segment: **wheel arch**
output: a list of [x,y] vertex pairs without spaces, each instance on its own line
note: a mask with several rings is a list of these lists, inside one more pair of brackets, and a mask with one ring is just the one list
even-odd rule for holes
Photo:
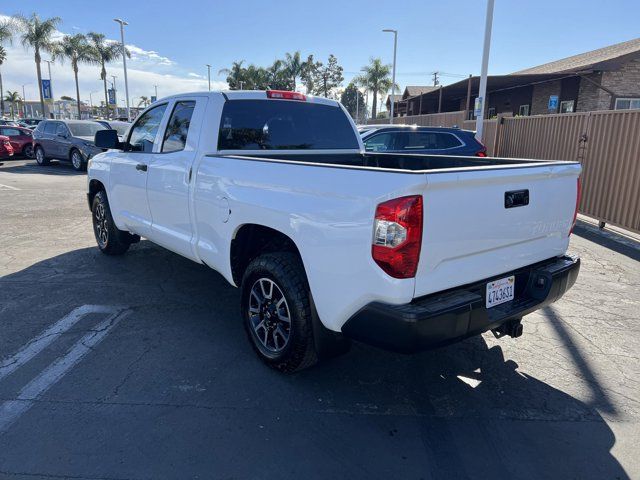
[[105,191],[106,195],[106,189],[103,183],[99,180],[95,179],[91,179],[89,182],[88,201],[90,211],[92,208],[93,200],[96,194],[101,191]]
[[247,223],[238,226],[231,240],[230,253],[230,262],[231,272],[234,283],[238,286],[240,285],[245,271],[251,261],[261,254],[269,252],[293,252],[302,262],[302,257],[298,248],[294,240],[286,234],[276,229],[264,225],[251,223]]

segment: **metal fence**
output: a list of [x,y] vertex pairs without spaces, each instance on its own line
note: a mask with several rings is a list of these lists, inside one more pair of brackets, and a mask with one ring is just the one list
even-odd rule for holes
[[[582,184],[582,198],[579,211],[600,221],[613,224],[640,233],[640,110],[606,111],[521,117],[506,117],[484,121],[483,140],[490,156],[581,161],[583,167]],[[429,126],[441,125],[446,126],[458,125],[466,129],[475,130],[475,121],[462,121],[465,112],[451,112],[447,114],[426,115],[402,118],[403,122]],[[445,125],[445,115],[457,116],[458,123],[449,122]]]

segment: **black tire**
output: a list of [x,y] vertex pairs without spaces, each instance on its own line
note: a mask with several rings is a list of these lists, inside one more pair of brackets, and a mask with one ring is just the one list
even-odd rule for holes
[[94,234],[99,248],[102,253],[109,255],[119,255],[124,254],[135,240],[134,236],[127,232],[119,230],[115,225],[110,210],[106,192],[102,189],[94,197],[92,204],[92,218]]
[[25,158],[33,158],[33,146],[30,144],[28,144],[24,146],[22,153]]
[[78,172],[86,170],[86,163],[82,154],[80,151],[75,148],[71,150],[69,158],[73,169]]
[[[285,373],[290,373],[311,367],[318,362],[318,356],[315,345],[312,321],[312,309],[307,281],[303,265],[297,255],[288,252],[265,253],[252,261],[245,271],[241,286],[241,310],[244,326],[252,346],[262,361],[272,368]],[[278,347],[276,331],[280,328],[285,331],[287,322],[275,321],[280,323],[272,331],[272,337],[266,327],[257,330],[254,325],[267,322],[267,312],[280,297],[278,292],[273,289],[270,296],[271,307],[265,307],[264,313],[255,313],[257,298],[252,294],[252,290],[263,281],[273,282],[285,299],[284,305],[289,318],[288,337],[284,345],[274,349],[261,338],[263,333],[265,339],[273,340],[273,346]],[[278,319],[282,318],[280,312],[286,311],[276,308]],[[257,308],[262,311],[262,305]]]
[[49,165],[49,161],[46,157],[44,150],[41,146],[36,146],[34,151],[34,155],[37,163],[38,165],[43,166]]

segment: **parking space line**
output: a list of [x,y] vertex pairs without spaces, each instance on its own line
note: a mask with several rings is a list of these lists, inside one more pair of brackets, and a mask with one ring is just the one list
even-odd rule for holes
[[15,187],[4,184],[0,184],[0,189],[6,189],[10,190],[19,191],[22,189]]
[[84,305],[77,308],[48,328],[13,355],[0,363],[0,381],[4,378],[12,373],[18,368],[30,360],[56,340],[61,335],[74,326],[80,319],[89,314],[94,313],[116,313],[123,309],[118,307],[98,305]]
[[77,364],[81,361],[84,356],[95,348],[123,318],[130,314],[130,309],[114,313],[100,323],[90,332],[84,336],[64,355],[58,358],[20,391],[16,399],[7,401],[0,405],[0,434],[4,433],[18,418],[30,409],[38,398],[57,382]]

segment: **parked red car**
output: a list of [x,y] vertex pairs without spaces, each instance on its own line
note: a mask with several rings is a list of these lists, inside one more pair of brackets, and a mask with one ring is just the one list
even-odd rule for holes
[[24,156],[30,159],[33,155],[32,136],[32,132],[30,129],[16,126],[0,126],[0,136],[8,137],[15,154]]
[[0,159],[5,158],[7,158],[13,156],[14,152],[13,148],[8,137],[0,135]]

